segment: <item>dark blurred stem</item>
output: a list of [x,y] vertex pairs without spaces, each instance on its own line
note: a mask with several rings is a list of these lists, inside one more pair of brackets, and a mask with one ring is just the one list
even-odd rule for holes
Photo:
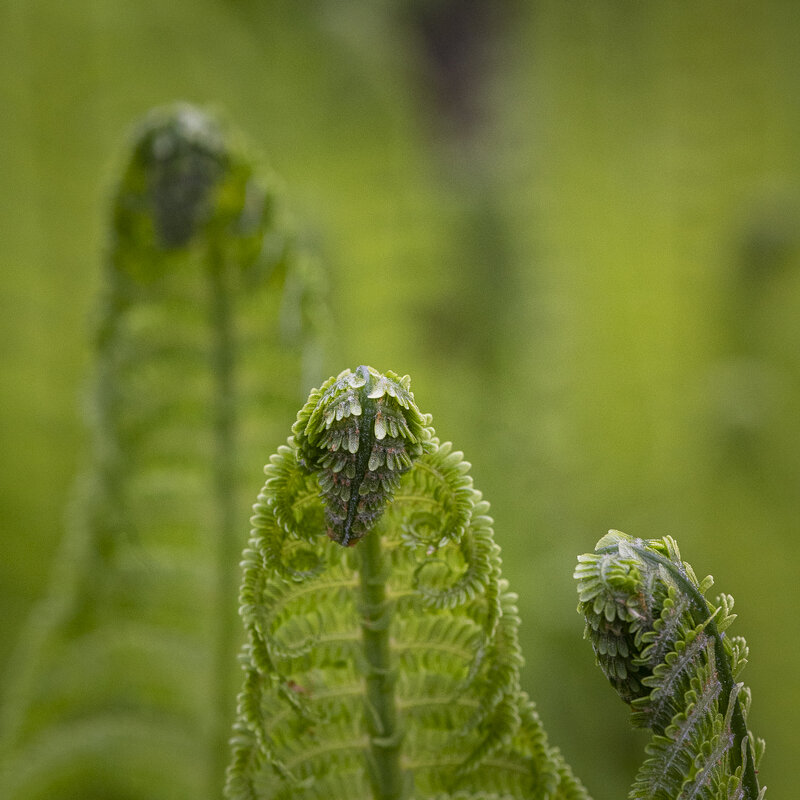
[[361,557],[361,620],[364,651],[367,664],[366,685],[366,712],[370,740],[369,763],[375,800],[401,800],[404,795],[404,778],[400,764],[400,749],[403,737],[399,723],[394,693],[395,673],[391,666],[390,635],[391,610],[386,598],[386,585],[387,570],[379,532],[373,529],[358,546]]
[[213,417],[214,435],[214,477],[215,507],[217,511],[216,572],[216,597],[214,643],[213,684],[214,725],[210,740],[212,750],[209,761],[210,798],[220,796],[224,783],[225,771],[229,756],[228,742],[232,717],[231,699],[232,695],[231,677],[237,644],[234,634],[235,626],[229,611],[234,608],[237,589],[235,567],[238,561],[235,479],[236,453],[235,429],[234,336],[230,288],[227,284],[225,259],[219,247],[213,240],[209,243],[208,259],[212,340],[212,367],[215,380]]

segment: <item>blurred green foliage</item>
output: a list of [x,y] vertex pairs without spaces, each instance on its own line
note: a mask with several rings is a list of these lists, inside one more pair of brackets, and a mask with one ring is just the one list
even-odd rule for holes
[[0,797],[24,800],[55,797],[216,798],[223,784],[240,671],[235,655],[241,644],[235,602],[241,553],[241,526],[259,479],[250,467],[283,432],[279,422],[294,413],[310,374],[320,369],[320,342],[327,318],[321,265],[289,223],[279,192],[227,125],[195,106],[183,103],[155,109],[134,127],[108,212],[108,241],[96,332],[90,412],[91,452],[72,499],[65,538],[54,559],[55,573],[44,599],[36,603],[10,660],[0,713]]
[[791,796],[791,721],[800,711],[800,691],[792,681],[800,644],[786,635],[790,606],[799,595],[786,548],[798,533],[800,456],[800,47],[800,10],[792,0],[739,3],[514,1],[226,0],[53,3],[11,0],[0,7],[0,269],[1,273],[0,520],[4,533],[0,572],[0,667],[49,575],[70,486],[88,442],[79,401],[89,369],[89,323],[96,307],[109,185],[125,130],[150,107],[180,99],[221,108],[269,160],[289,188],[290,205],[314,222],[330,271],[336,327],[319,377],[365,362],[410,375],[442,438],[459,442],[492,506],[508,578],[520,595],[525,686],[536,700],[548,732],[598,800],[623,795],[641,758],[641,742],[593,665],[569,579],[575,557],[612,526],[643,536],[676,535],[687,559],[737,597],[738,626],[751,646],[752,728],[769,743],[762,776],[771,794]]

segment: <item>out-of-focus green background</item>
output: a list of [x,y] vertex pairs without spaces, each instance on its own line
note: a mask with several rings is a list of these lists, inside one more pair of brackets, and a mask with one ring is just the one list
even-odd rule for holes
[[606,686],[582,633],[571,574],[575,559],[612,526],[638,536],[674,535],[699,573],[713,572],[720,590],[733,593],[752,655],[745,677],[753,691],[752,728],[769,743],[761,777],[774,797],[790,797],[799,704],[796,565],[800,510],[800,8],[795,1],[660,3],[535,0],[179,0],[155,2],[9,0],[0,5],[0,512],[0,669],[49,575],[72,479],[88,444],[80,406],[91,367],[89,340],[105,237],[105,203],[126,131],[150,107],[180,99],[220,108],[284,180],[295,215],[311,226],[327,265],[335,323],[322,376],[362,363],[410,374],[418,402],[473,463],[476,484],[491,501],[508,577],[520,596],[526,684],[551,735],[598,800],[623,797],[641,756],[643,738],[629,729],[626,709]]

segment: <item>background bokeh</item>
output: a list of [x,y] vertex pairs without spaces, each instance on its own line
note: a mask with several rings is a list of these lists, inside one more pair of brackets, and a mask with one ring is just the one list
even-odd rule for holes
[[10,0],[0,5],[0,521],[0,671],[50,573],[73,477],[89,444],[80,408],[91,367],[90,336],[106,233],[106,201],[126,131],[149,107],[181,99],[221,109],[283,179],[289,204],[312,233],[328,269],[334,325],[320,378],[361,363],[410,374],[419,405],[472,462],[476,484],[491,501],[507,575],[520,597],[526,687],[537,702],[548,731],[598,800],[623,797],[642,755],[643,738],[629,728],[626,709],[606,686],[582,634],[571,575],[575,559],[612,526],[637,536],[675,535],[687,560],[737,599],[737,631],[751,647],[752,728],[768,742],[762,777],[773,797],[790,797],[800,691],[795,678],[800,651],[792,607],[799,597],[794,549],[800,528],[800,11],[794,1],[651,3],[537,0],[180,0],[156,2]]

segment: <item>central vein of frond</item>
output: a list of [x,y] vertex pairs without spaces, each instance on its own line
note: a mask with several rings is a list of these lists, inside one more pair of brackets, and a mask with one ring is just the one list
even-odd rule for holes
[[368,396],[371,388],[371,377],[367,368],[362,366],[358,368],[365,377],[365,383],[361,393],[361,401],[362,415],[358,424],[359,438],[358,449],[355,455],[355,475],[351,483],[351,490],[347,508],[347,514],[344,526],[344,536],[342,540],[342,545],[347,547],[350,542],[350,533],[357,514],[360,497],[360,488],[367,471],[370,458],[375,439],[375,434],[374,430],[376,414],[375,403],[370,401]]
[[341,741],[306,749],[296,757],[288,759],[284,763],[290,770],[300,764],[306,763],[329,753],[353,750],[362,749],[366,743],[366,739],[362,737],[357,739],[352,739],[345,741]]
[[317,593],[327,593],[328,590],[339,588],[355,588],[358,584],[358,580],[353,578],[348,578],[339,580],[320,581],[303,586],[295,587],[284,595],[274,600],[274,601],[267,618],[270,622],[278,617],[280,613],[288,604],[305,595],[309,595]]
[[[394,691],[396,675],[391,662],[390,631],[392,605],[386,598],[387,563],[383,555],[380,526],[367,534],[359,547],[361,557],[360,570],[360,611],[366,669],[366,712],[369,735],[369,764],[375,800],[403,800],[405,781],[400,759],[402,736]],[[371,447],[371,438],[374,425],[374,403],[367,399],[371,389],[371,376],[365,367],[366,379],[363,394],[365,401],[362,406],[365,412],[360,433],[359,456],[368,458]],[[357,488],[353,493],[357,501],[358,493]],[[372,407],[372,414],[365,413]]]
[[[463,761],[463,756],[455,755],[450,756],[444,755],[435,758],[423,759],[405,760],[404,765],[409,769],[459,766]],[[482,769],[490,768],[501,769],[505,771],[522,775],[527,775],[529,772],[529,767],[521,762],[494,758],[490,757],[481,762]]]
[[[214,374],[216,378],[216,391],[214,415],[215,457],[215,490],[219,521],[216,567],[217,594],[220,608],[224,609],[223,598],[235,596],[236,578],[230,567],[236,564],[239,547],[237,535],[237,509],[234,492],[237,451],[236,446],[235,383],[235,338],[233,312],[230,301],[231,290],[227,283],[225,259],[214,241],[209,243],[208,268],[211,299],[211,311],[214,336]],[[214,666],[216,692],[214,737],[211,743],[213,761],[209,779],[211,792],[223,784],[227,758],[226,752],[229,735],[227,721],[232,709],[229,705],[229,658],[236,641],[231,620],[221,609],[216,618]]]
[[444,705],[468,709],[477,709],[481,707],[481,703],[474,699],[459,697],[454,697],[450,694],[446,695],[436,696],[427,695],[412,699],[398,700],[398,707],[403,710],[408,710],[416,708],[426,708],[436,705]]
[[449,654],[465,660],[467,664],[474,655],[474,651],[461,647],[456,646],[441,642],[431,641],[424,641],[404,642],[398,643],[392,640],[393,646],[399,651],[411,651],[417,649]]

